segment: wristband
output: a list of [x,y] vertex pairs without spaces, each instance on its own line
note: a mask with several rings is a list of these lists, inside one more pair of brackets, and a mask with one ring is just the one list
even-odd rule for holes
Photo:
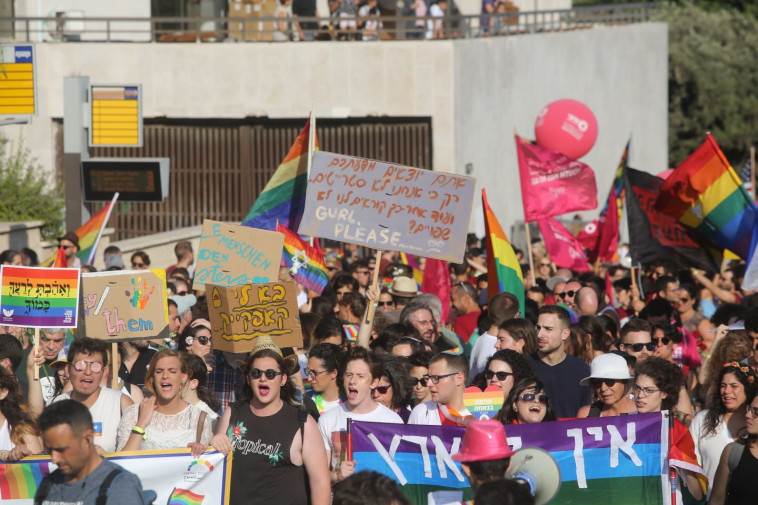
[[140,434],[143,439],[147,439],[148,438],[146,433],[145,430],[136,425],[131,429],[131,433],[138,434],[139,436]]

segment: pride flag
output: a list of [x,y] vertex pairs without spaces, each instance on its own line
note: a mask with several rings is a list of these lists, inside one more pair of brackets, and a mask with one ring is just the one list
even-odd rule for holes
[[416,259],[413,255],[409,255],[404,252],[400,252],[400,259],[403,264],[411,267],[413,271],[413,278],[420,287],[423,282],[424,273],[421,269]]
[[658,210],[673,217],[686,226],[690,227],[722,248],[730,250],[744,259],[748,258],[751,245],[751,238],[758,209],[735,172],[709,132],[706,141],[672,172],[660,187],[660,192],[655,205]]
[[315,248],[307,244],[296,234],[289,229],[279,224],[276,230],[284,235],[284,243],[282,255],[282,264],[289,268],[296,282],[320,295],[329,281],[323,257]]
[[[310,156],[309,144],[312,122],[312,116],[308,120],[289,151],[268,182],[243,221],[242,225],[267,230],[275,230],[278,223],[290,229],[298,229],[304,208]],[[319,150],[319,145],[315,130],[313,136],[313,150]]]
[[201,505],[205,495],[196,494],[191,491],[175,487],[169,498],[168,505]]
[[50,473],[50,468],[49,464],[46,460],[45,462],[25,462],[0,464],[0,501],[22,499],[33,499],[36,492],[37,487],[43,478]]
[[482,188],[482,194],[486,239],[488,278],[488,295],[490,299],[499,292],[509,292],[518,297],[521,315],[525,313],[525,293],[521,268],[514,251],[503,230],[489,205],[486,195],[486,191]]

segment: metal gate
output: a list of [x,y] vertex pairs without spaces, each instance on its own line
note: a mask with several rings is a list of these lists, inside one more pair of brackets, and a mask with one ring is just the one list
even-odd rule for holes
[[[112,215],[110,224],[116,231],[112,239],[116,241],[201,224],[205,218],[223,221],[238,221],[242,220],[305,124],[305,120],[251,119],[236,121],[213,120],[145,119],[144,148],[97,148],[92,150],[92,157],[167,157],[171,158],[169,197],[163,202],[121,202]],[[350,118],[346,119],[318,119],[317,132],[322,150],[386,161],[427,169],[432,168],[431,118]],[[93,212],[105,205],[98,203],[93,206]]]

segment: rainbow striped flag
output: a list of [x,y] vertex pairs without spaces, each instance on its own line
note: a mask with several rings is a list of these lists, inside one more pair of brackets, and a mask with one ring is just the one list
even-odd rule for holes
[[329,282],[323,257],[315,248],[307,244],[296,234],[289,229],[279,224],[276,230],[284,235],[284,243],[282,255],[282,266],[288,267],[296,282],[320,295]]
[[749,195],[738,176],[727,160],[709,132],[705,142],[672,172],[660,187],[660,191],[656,204],[656,209],[675,218],[724,249],[728,249],[744,259],[748,258],[753,230],[758,208]]
[[488,299],[501,292],[509,292],[518,297],[521,315],[525,313],[525,295],[522,270],[514,251],[501,226],[488,203],[486,191],[482,188],[482,196],[484,216],[487,254],[488,282]]
[[313,117],[311,116],[296,139],[290,150],[256,200],[253,206],[244,219],[241,225],[267,230],[275,230],[278,223],[290,229],[298,229],[304,208],[310,157],[310,151],[320,149],[315,130],[313,134],[313,147],[309,150],[311,128]]
[[200,505],[203,503],[204,495],[197,494],[185,489],[178,488],[174,488],[168,500],[168,505]]
[[22,462],[6,463],[0,464],[0,501],[18,499],[33,499],[39,484],[44,477],[50,473],[49,462],[45,461],[43,462]]

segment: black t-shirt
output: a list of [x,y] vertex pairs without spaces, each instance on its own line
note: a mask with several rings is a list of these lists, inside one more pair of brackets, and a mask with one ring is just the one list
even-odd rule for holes
[[136,385],[141,388],[144,387],[147,369],[153,356],[156,354],[156,350],[146,347],[141,349],[137,358],[129,371],[122,361],[118,376],[124,381]]
[[580,386],[579,381],[590,375],[590,366],[570,354],[559,364],[552,366],[545,363],[538,357],[537,352],[526,356],[526,357],[539,379],[544,383],[551,407],[557,418],[571,418],[576,417],[577,411],[583,406],[590,405],[592,396],[589,386]]
[[[292,6],[292,11],[295,16],[302,17],[316,17],[316,0],[294,0]],[[302,22],[301,20],[300,25],[303,30],[315,30],[319,27],[316,22]]]

